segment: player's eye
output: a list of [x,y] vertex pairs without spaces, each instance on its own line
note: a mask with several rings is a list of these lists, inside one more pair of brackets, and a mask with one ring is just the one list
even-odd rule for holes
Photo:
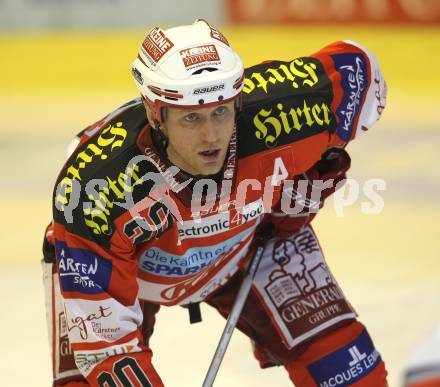
[[186,115],[185,114],[184,119],[187,123],[188,122],[192,123],[195,122],[199,119],[199,115],[196,113],[191,113]]
[[227,111],[227,108],[224,106],[220,106],[215,109],[214,113],[216,116],[220,116],[224,115]]

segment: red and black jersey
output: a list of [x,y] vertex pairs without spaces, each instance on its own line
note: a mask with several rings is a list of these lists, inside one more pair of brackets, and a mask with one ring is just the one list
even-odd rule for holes
[[[131,101],[84,131],[77,146],[59,174],[54,193],[53,226],[53,243],[71,343],[78,366],[91,383],[95,385],[98,371],[111,367],[111,354],[142,353],[140,325],[143,318],[138,299],[164,305],[184,304],[201,301],[230,278],[247,260],[257,226],[268,217],[278,218],[281,231],[294,231],[311,220],[310,211],[304,211],[283,229],[285,203],[290,209],[301,197],[291,189],[298,179],[343,179],[349,166],[349,156],[342,150],[347,143],[368,129],[379,119],[385,104],[386,87],[376,59],[354,42],[337,42],[310,56],[287,61],[270,61],[246,69],[242,110],[238,115],[227,158],[219,179],[209,182],[184,174],[161,158],[156,148],[141,99]],[[107,347],[108,356],[97,359],[90,355]],[[309,198],[303,198],[307,209],[322,206]],[[324,198],[335,190],[331,188],[323,192]]]

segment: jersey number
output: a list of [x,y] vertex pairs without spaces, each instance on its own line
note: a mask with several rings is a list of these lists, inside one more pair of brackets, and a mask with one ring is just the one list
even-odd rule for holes
[[140,367],[135,359],[128,357],[115,363],[113,368],[114,372],[114,376],[108,372],[103,372],[99,375],[97,379],[99,386],[104,387],[117,387],[121,385],[125,387],[138,386],[152,387],[152,385],[148,379],[144,372]]
[[148,216],[144,217],[137,216],[127,222],[124,226],[123,230],[125,235],[135,244],[147,241],[154,236],[158,237],[166,230],[173,225],[173,218],[170,212],[166,206],[160,202],[156,202],[148,209]]

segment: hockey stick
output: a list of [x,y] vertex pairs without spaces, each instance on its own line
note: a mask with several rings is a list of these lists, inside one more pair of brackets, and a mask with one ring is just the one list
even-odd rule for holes
[[245,302],[249,293],[260,261],[263,254],[266,242],[270,239],[275,229],[274,225],[270,223],[265,223],[257,235],[256,244],[256,250],[249,264],[247,272],[242,282],[235,301],[230,313],[225,327],[205,378],[202,387],[211,387],[213,384],[221,363],[225,354],[228,345],[232,336],[233,331],[237,323]]

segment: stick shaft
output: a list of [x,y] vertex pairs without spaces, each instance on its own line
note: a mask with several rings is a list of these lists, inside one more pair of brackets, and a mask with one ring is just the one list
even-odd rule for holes
[[244,279],[243,280],[238,293],[232,309],[229,316],[213,358],[204,381],[202,387],[210,387],[212,386],[218,371],[233,333],[235,327],[237,323],[245,302],[250,291],[252,284],[255,275],[265,247],[261,245],[257,247],[257,248]]

